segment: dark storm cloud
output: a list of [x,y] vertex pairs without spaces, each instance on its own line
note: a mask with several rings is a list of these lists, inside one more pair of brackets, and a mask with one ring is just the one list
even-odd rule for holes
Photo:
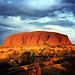
[[0,15],[16,16],[20,15],[31,16],[37,17],[37,16],[41,17],[39,16],[46,16],[50,13],[49,12],[61,9],[63,8],[73,6],[71,4],[67,4],[63,3],[63,0],[57,0],[59,1],[53,0],[45,0],[47,1],[43,0],[37,0],[39,1],[34,0],[30,0],[32,1],[28,0],[21,0],[23,1],[17,0],[1,0],[0,5]]
[[5,24],[1,24],[0,22],[0,28],[12,27],[14,26],[7,25]]
[[[7,36],[13,33],[24,31],[40,30],[45,30],[47,29],[49,31],[48,29],[55,31],[56,31],[56,28],[58,32],[59,30],[59,32],[67,34],[69,32],[72,34],[68,34],[73,41],[75,37],[74,36],[75,34],[73,33],[75,30],[74,31],[75,25],[75,1],[73,0],[57,0],[59,1],[55,0],[0,0],[0,43],[2,43],[2,42],[6,36]],[[66,29],[65,30],[65,31],[62,30]]]
[[63,0],[64,2],[69,3],[75,4],[75,0]]

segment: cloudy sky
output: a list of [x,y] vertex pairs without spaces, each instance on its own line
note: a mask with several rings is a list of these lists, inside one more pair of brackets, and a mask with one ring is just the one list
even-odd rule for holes
[[12,34],[19,32],[29,31],[42,30],[56,32],[62,33],[68,35],[70,39],[74,44],[75,42],[75,0],[0,0],[0,44],[2,44],[4,39],[9,35]]

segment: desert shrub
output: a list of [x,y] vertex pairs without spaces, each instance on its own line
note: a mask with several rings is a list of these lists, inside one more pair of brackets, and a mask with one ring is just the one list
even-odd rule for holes
[[63,56],[63,60],[66,61],[68,61],[75,60],[75,56]]
[[47,61],[51,60],[50,59],[49,56],[36,56],[35,61],[35,63],[41,63]]
[[53,53],[49,53],[49,57],[52,58],[56,55],[55,54],[53,51]]
[[63,63],[61,63],[61,66],[65,68],[65,70],[68,74],[69,75],[75,75],[75,60],[71,60]]
[[35,57],[34,52],[32,55],[31,52],[25,52],[23,53],[22,53],[20,58],[21,58],[22,61],[21,61],[20,65],[27,65],[33,63],[35,61]]
[[13,59],[9,59],[5,60],[0,60],[0,69],[4,69],[14,67],[19,66],[19,64]]
[[36,58],[35,54],[33,53],[30,58],[30,60],[31,58],[30,63],[34,63]]
[[57,45],[57,47],[62,48],[62,46],[61,45]]
[[11,65],[7,62],[0,62],[0,69],[5,69],[11,67]]
[[43,67],[41,70],[41,75],[65,75],[67,74],[63,71],[59,69],[49,66],[50,67]]
[[36,63],[39,63],[44,61],[44,58],[41,56],[37,56],[35,60]]
[[15,61],[17,60],[11,59],[7,62],[9,63],[11,67],[15,67],[20,65]]

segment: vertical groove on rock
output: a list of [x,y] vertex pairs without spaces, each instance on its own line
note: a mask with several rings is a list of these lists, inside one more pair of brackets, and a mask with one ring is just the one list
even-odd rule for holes
[[50,38],[50,34],[48,32],[47,35],[46,39],[44,43],[47,44],[47,42]]
[[22,37],[23,43],[21,44],[27,44],[27,40],[29,36],[29,34],[31,33],[27,32],[23,34],[23,39]]
[[57,38],[59,42],[60,44],[62,40],[61,33],[60,35],[56,34]]
[[41,37],[41,35],[44,33],[41,32],[38,38],[37,42],[39,43],[39,41]]
[[29,40],[29,41],[26,42],[29,44],[33,37],[33,34],[32,34]]
[[23,38],[25,37],[23,33],[22,40],[22,44],[24,44],[26,40],[26,39]]

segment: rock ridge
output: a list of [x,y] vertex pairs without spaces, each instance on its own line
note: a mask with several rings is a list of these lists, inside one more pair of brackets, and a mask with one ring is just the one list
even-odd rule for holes
[[39,45],[43,44],[56,45],[68,45],[72,44],[67,35],[62,34],[54,32],[40,31],[36,31],[32,32],[23,32],[15,34],[9,36],[4,40],[4,44],[2,44],[7,46],[11,45],[15,46],[18,45]]

